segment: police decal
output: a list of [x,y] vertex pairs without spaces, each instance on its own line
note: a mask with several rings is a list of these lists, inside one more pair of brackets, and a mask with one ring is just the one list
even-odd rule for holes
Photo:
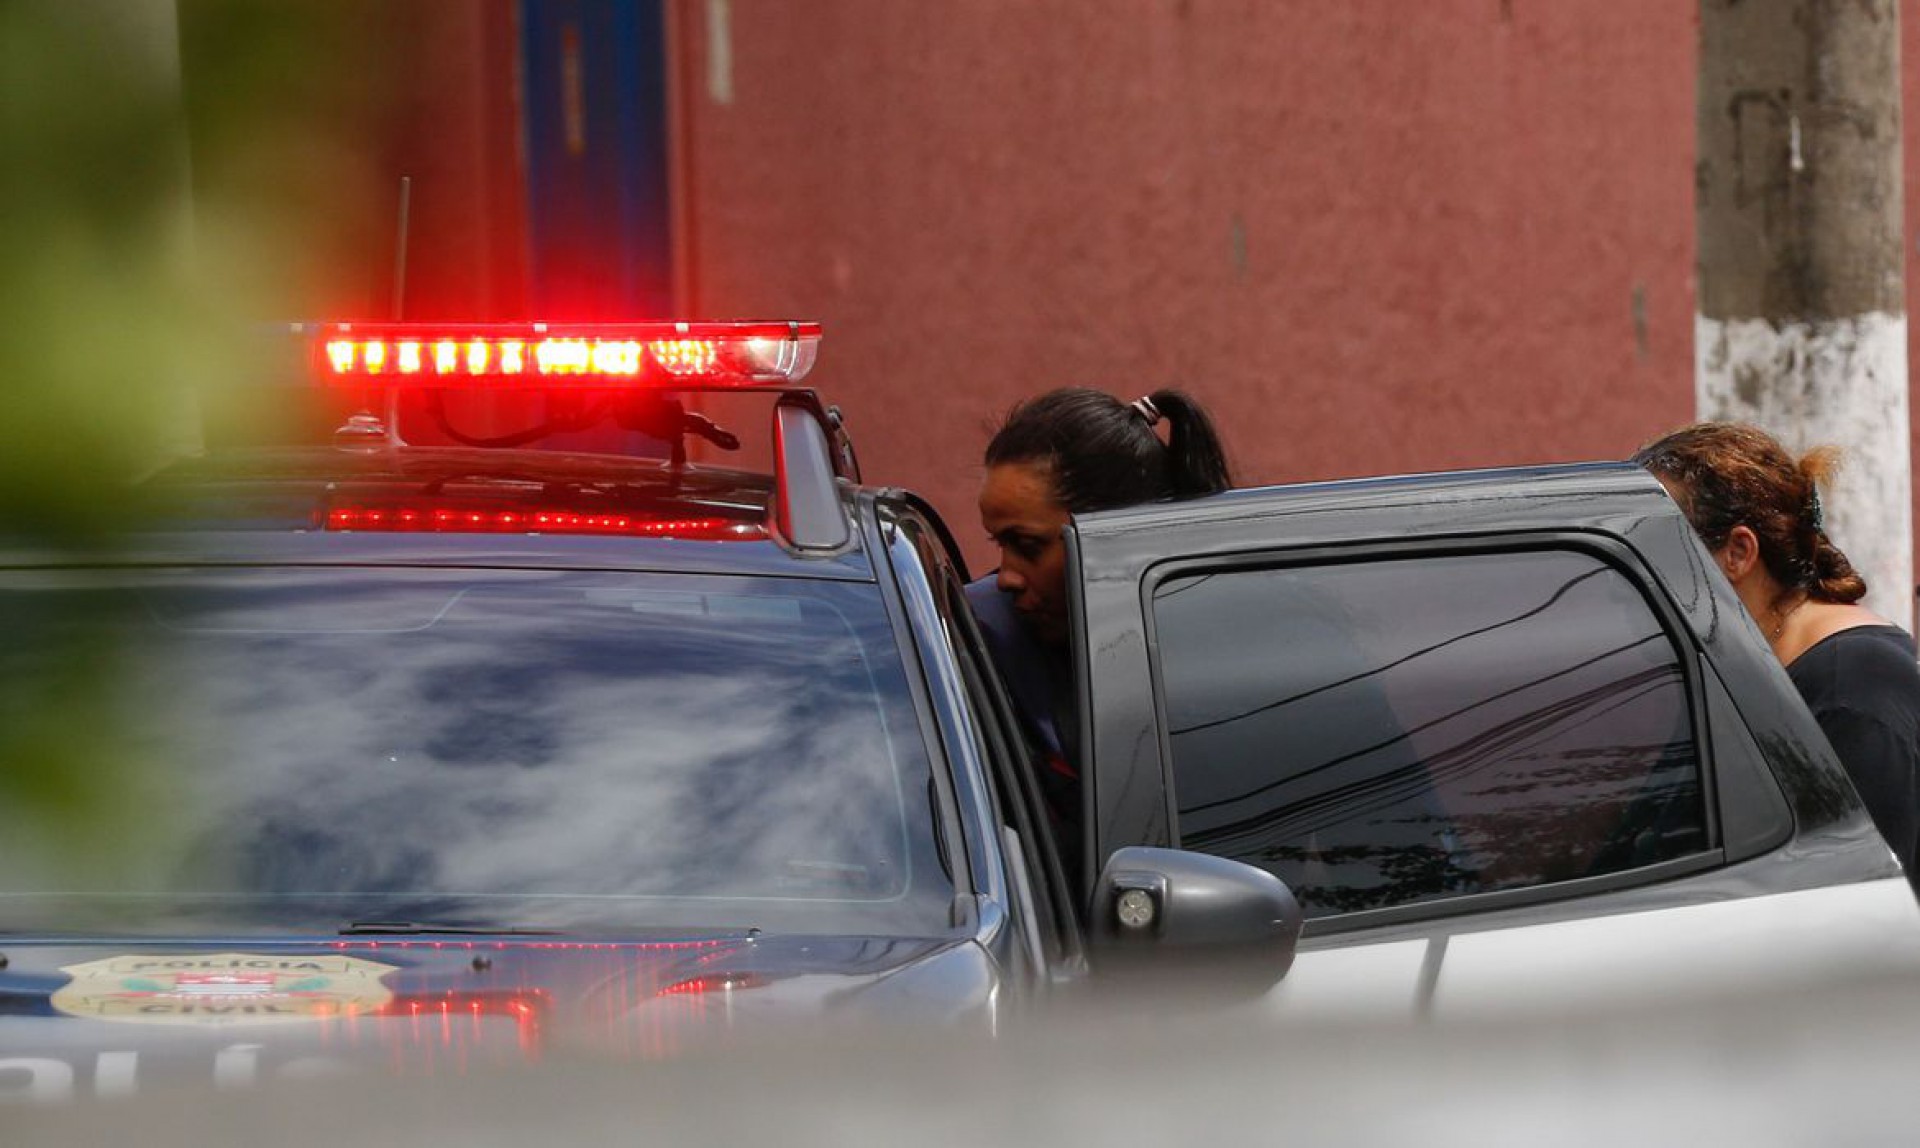
[[238,1025],[320,1020],[361,1015],[381,1008],[393,998],[382,978],[396,966],[338,954],[228,954],[155,954],[125,955],[62,967],[73,978],[50,998],[53,1009],[71,1016],[122,1022],[215,1025]]

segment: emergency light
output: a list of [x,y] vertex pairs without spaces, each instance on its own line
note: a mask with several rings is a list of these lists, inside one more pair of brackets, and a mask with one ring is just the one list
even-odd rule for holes
[[716,541],[765,539],[767,531],[759,523],[725,518],[669,519],[624,512],[583,513],[564,509],[531,508],[495,509],[475,506],[426,503],[333,504],[325,511],[324,528],[329,531],[421,533],[540,533],[656,537]]
[[325,382],[356,387],[521,388],[575,387],[780,388],[796,385],[814,365],[821,331],[817,322],[687,322],[572,324],[535,322],[518,324],[341,323],[295,328],[313,336],[315,374]]
[[[663,392],[727,388],[778,392],[773,421],[774,488],[765,523],[713,518],[669,520],[619,512],[582,512],[569,507],[513,508],[438,502],[329,506],[320,525],[327,531],[594,534],[713,540],[772,538],[795,550],[835,553],[853,540],[841,503],[841,483],[859,481],[858,465],[837,411],[800,383],[814,364],[822,331],[819,323],[753,321],[633,323],[493,323],[401,322],[293,324],[292,333],[310,338],[312,372],[320,384],[386,395],[387,415],[358,411],[334,432],[336,445],[353,450],[405,449],[398,422],[403,390],[426,391],[428,415],[440,419],[442,432],[465,447],[511,449],[561,431],[580,431],[603,419],[670,442],[669,467],[685,467],[684,436],[694,433],[727,450],[738,447],[738,438]],[[593,396],[584,409],[551,414],[539,425],[487,438],[456,433],[438,400],[444,390],[495,392],[570,391]]]

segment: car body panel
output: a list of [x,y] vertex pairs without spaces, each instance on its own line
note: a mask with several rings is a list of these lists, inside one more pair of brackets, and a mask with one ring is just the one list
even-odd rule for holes
[[[871,580],[874,573],[856,538],[833,552],[799,552],[766,535],[719,540],[527,531],[518,533],[404,532],[328,528],[328,511],[346,505],[403,503],[568,511],[720,519],[764,527],[772,488],[767,476],[706,467],[676,471],[658,460],[547,452],[404,447],[388,450],[281,449],[242,451],[183,461],[154,475],[142,488],[145,523],[122,541],[116,560],[132,563],[244,564],[259,563],[438,565],[513,568],[615,569]],[[71,557],[12,553],[8,565],[58,565]]]
[[120,1096],[168,1083],[246,1084],[273,1079],[362,1074],[446,1075],[532,1062],[569,1051],[654,1060],[738,1037],[744,1032],[812,1035],[839,1025],[934,1024],[989,1031],[998,1023],[1002,975],[981,947],[964,938],[892,939],[731,935],[650,941],[423,938],[266,941],[246,938],[7,941],[0,992],[0,1097]]
[[1920,907],[1818,727],[1662,487],[1635,466],[1598,464],[1361,480],[1232,492],[1186,503],[1158,504],[1079,517],[1070,529],[1075,619],[1085,684],[1081,705],[1091,751],[1097,854],[1128,844],[1179,844],[1151,615],[1152,587],[1167,574],[1541,547],[1587,547],[1630,574],[1664,617],[1686,663],[1720,838],[1707,852],[1645,870],[1310,919],[1293,970],[1269,998],[1291,1016],[1390,1013],[1477,1015],[1483,1010],[1616,1000],[1704,991],[1721,982],[1775,982],[1783,990],[1814,976],[1915,968],[1920,946]]
[[1456,1019],[1565,1012],[1600,1013],[1623,1002],[1688,1004],[1720,996],[1759,999],[1816,989],[1824,985],[1920,974],[1920,927],[1911,890],[1903,876],[1844,885],[1694,903],[1612,916],[1593,916],[1502,930],[1485,930],[1446,935],[1430,1006],[1437,1017]]

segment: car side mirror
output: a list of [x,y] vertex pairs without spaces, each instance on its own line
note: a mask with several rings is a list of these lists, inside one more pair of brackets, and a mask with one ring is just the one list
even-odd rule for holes
[[1206,971],[1211,987],[1259,994],[1282,979],[1292,964],[1304,917],[1297,900],[1283,881],[1268,872],[1240,862],[1193,852],[1131,845],[1112,853],[1095,886],[1090,919],[1095,971]]

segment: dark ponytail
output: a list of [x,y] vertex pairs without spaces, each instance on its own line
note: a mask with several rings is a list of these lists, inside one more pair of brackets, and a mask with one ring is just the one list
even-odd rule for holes
[[1218,492],[1231,487],[1231,475],[1221,440],[1211,420],[1202,407],[1188,395],[1178,390],[1164,389],[1152,393],[1146,398],[1165,418],[1169,425],[1168,451],[1168,474],[1173,499],[1184,499]]
[[[1103,392],[1086,388],[1061,388],[1016,405],[988,444],[985,464],[1040,463],[1050,468],[1056,497],[1070,513],[1082,513],[1170,499],[1186,499],[1230,488],[1231,476],[1223,446],[1210,418],[1193,398],[1176,389],[1159,390],[1129,404]],[[1169,425],[1169,438],[1164,444],[1153,428],[1162,419]]]

